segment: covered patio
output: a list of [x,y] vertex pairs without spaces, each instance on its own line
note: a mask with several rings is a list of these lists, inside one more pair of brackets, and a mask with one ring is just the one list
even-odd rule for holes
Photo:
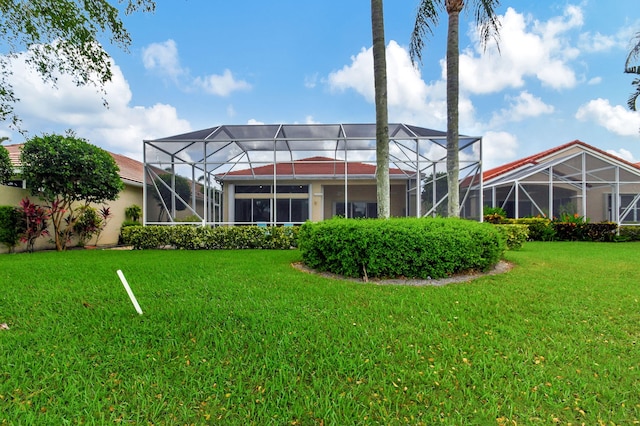
[[487,206],[504,208],[508,217],[516,218],[538,216],[556,218],[564,214],[584,216],[593,222],[610,221],[622,225],[640,225],[640,168],[635,164],[626,161],[580,141],[574,141],[485,172],[484,177],[484,199]]
[[[370,191],[375,188],[376,152],[375,124],[274,124],[270,125],[223,125],[179,135],[144,141],[144,200],[143,219],[145,224],[192,223],[206,225],[269,224],[297,224],[309,220],[324,220],[337,214],[348,217],[374,217],[365,213],[374,209]],[[394,216],[411,216],[442,215],[446,210],[446,133],[406,124],[389,124],[392,211]],[[481,220],[482,205],[481,158],[483,140],[479,137],[460,136],[459,152],[460,164],[460,182],[467,182],[460,189],[461,216]]]

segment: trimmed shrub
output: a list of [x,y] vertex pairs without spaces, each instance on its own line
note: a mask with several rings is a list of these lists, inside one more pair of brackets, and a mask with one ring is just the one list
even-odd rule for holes
[[640,226],[620,226],[618,231],[618,235],[614,237],[614,240],[622,242],[629,241],[640,241]]
[[123,227],[121,231],[122,243],[128,245],[133,245],[135,249],[149,249],[169,247],[190,250],[209,249],[288,249],[297,246],[298,227],[268,227],[248,226],[226,227],[205,227],[190,225],[177,225],[173,226],[131,226]]
[[123,245],[125,244],[123,238],[123,230],[128,227],[137,226],[143,226],[140,222],[131,220],[126,220],[121,223],[120,231],[118,241],[118,245]]
[[617,228],[617,224],[612,222],[602,222],[598,223],[588,223],[584,225],[584,236],[588,241],[601,242],[609,242],[613,241],[616,235]]
[[385,278],[402,277],[427,279],[446,277],[459,272],[474,270],[487,271],[499,261],[505,249],[505,244],[498,230],[490,224],[459,219],[429,218],[396,218],[387,220],[379,219],[356,220],[352,219],[333,219],[317,223],[307,222],[300,227],[299,245],[304,262],[309,267],[350,277],[374,277]]
[[0,206],[0,243],[5,245],[9,248],[9,252],[12,252],[14,247],[17,246],[20,241],[20,237],[24,230],[24,224],[23,215],[20,209],[12,206]]
[[529,236],[529,226],[522,224],[499,224],[494,226],[500,231],[502,236],[505,241],[507,249],[510,250],[516,250],[520,249],[527,240]]
[[550,219],[542,217],[528,218],[510,219],[508,223],[523,225],[527,225],[528,229],[528,239],[532,241],[552,241],[555,237],[555,230]]
[[556,240],[563,241],[584,241],[609,242],[614,240],[617,227],[615,223],[611,222],[591,223],[555,222],[553,224],[556,234]]

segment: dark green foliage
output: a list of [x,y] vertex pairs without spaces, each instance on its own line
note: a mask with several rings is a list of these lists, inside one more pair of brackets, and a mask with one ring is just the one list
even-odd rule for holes
[[621,242],[628,241],[640,241],[640,226],[622,226],[619,228],[618,235],[614,239]]
[[20,236],[24,231],[24,222],[21,210],[12,206],[0,206],[0,243],[6,245],[11,253],[15,246],[20,242]]
[[125,217],[129,220],[136,222],[142,217],[142,208],[138,205],[134,204],[124,209],[126,210],[125,211]]
[[204,249],[208,250],[219,249],[288,249],[297,245],[298,227],[269,227],[265,228],[254,226],[220,227],[204,227],[189,225],[178,225],[174,226],[133,226],[123,227],[121,231],[122,244],[131,245],[136,249],[152,249],[170,247],[178,249],[197,250]]
[[47,203],[50,210],[57,250],[65,250],[78,215],[73,215],[72,205],[78,201],[86,205],[90,203],[100,203],[117,198],[124,185],[119,175],[119,169],[112,156],[107,152],[72,134],[65,135],[47,135],[32,138],[25,143],[21,152],[22,174],[32,194],[38,196]]
[[[54,82],[59,74],[69,75],[77,85],[94,85],[99,88],[112,79],[112,74],[110,57],[104,46],[104,41],[109,40],[112,44],[127,50],[131,43],[131,38],[122,21],[123,13],[127,14],[136,11],[153,11],[156,3],[150,0],[95,0],[89,1],[67,0],[1,0],[0,5],[0,32],[3,42],[3,57],[13,57],[18,54],[25,55],[27,67],[38,74],[45,81]],[[11,68],[4,66],[0,70],[0,79],[2,83],[0,90],[0,120],[17,124],[19,120],[12,105],[19,101],[13,90],[10,77]],[[115,3],[127,3],[121,5]]]
[[520,249],[527,240],[529,236],[529,228],[527,225],[515,224],[496,224],[495,226],[501,233],[506,244],[507,250],[516,250]]
[[507,219],[506,218],[507,215],[504,209],[500,207],[484,207],[483,212],[483,220],[486,222],[496,224],[505,223]]
[[555,230],[550,219],[542,217],[528,218],[508,219],[508,223],[519,224],[528,226],[528,239],[534,241],[552,241],[555,237]]
[[153,196],[158,202],[160,209],[158,221],[160,221],[165,210],[165,208],[171,211],[172,205],[172,199],[173,195],[170,189],[172,186],[172,181],[175,175],[175,192],[178,195],[175,199],[175,207],[176,211],[181,211],[186,209],[186,205],[182,200],[188,201],[191,196],[191,186],[189,180],[181,176],[167,173],[161,175],[156,178],[155,183],[158,189],[159,193],[154,191]]
[[586,241],[601,242],[610,242],[614,240],[616,234],[617,228],[617,224],[610,222],[603,222],[599,223],[588,223],[584,225],[583,236]]
[[584,241],[607,242],[614,240],[617,225],[611,222],[591,223],[558,222],[554,222],[553,225],[556,235],[555,239],[559,241]]
[[318,223],[307,222],[300,227],[299,246],[305,263],[312,268],[352,277],[391,277],[442,278],[459,272],[471,270],[488,270],[499,261],[505,249],[505,244],[498,230],[489,224],[457,219],[429,218],[396,218],[388,220],[368,220],[334,219]]
[[102,226],[102,220],[96,209],[90,206],[82,208],[79,214],[76,222],[73,227],[74,232],[78,237],[78,246],[84,246]]
[[13,171],[13,167],[10,160],[8,152],[4,147],[0,146],[0,185],[7,183],[10,179],[12,175]]

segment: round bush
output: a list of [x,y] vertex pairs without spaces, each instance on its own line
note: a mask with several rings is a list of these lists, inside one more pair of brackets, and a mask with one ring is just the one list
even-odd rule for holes
[[459,272],[474,270],[485,271],[496,265],[505,251],[505,243],[499,232],[490,224],[466,220],[449,218],[397,218],[385,220],[379,219],[333,219],[317,223],[308,222],[300,227],[298,242],[304,263],[311,268],[351,277],[401,278],[443,278]]

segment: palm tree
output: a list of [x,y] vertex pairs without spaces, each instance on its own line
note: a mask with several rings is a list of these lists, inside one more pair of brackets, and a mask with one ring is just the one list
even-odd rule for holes
[[376,158],[377,166],[376,170],[377,202],[378,218],[390,218],[390,193],[389,170],[389,138],[388,121],[386,60],[383,12],[383,0],[371,0],[371,12],[373,47],[374,79],[375,91],[376,121]]
[[449,217],[459,217],[460,210],[459,203],[459,114],[458,106],[459,98],[459,14],[467,6],[472,6],[476,21],[480,28],[481,38],[484,45],[491,38],[497,39],[500,24],[497,18],[495,11],[500,4],[500,0],[472,0],[467,3],[463,0],[421,0],[418,10],[410,44],[410,54],[413,61],[421,61],[425,38],[433,33],[433,27],[437,25],[439,16],[439,11],[444,7],[448,15],[448,29],[446,58],[447,62],[447,162],[448,204],[447,211]]
[[[625,73],[640,75],[640,66],[634,64],[640,60],[640,32],[634,36],[635,41],[635,45],[630,52],[625,63]],[[635,78],[632,84],[636,90],[630,96],[628,100],[628,105],[629,109],[633,111],[637,111],[637,101],[640,96],[640,78]]]

